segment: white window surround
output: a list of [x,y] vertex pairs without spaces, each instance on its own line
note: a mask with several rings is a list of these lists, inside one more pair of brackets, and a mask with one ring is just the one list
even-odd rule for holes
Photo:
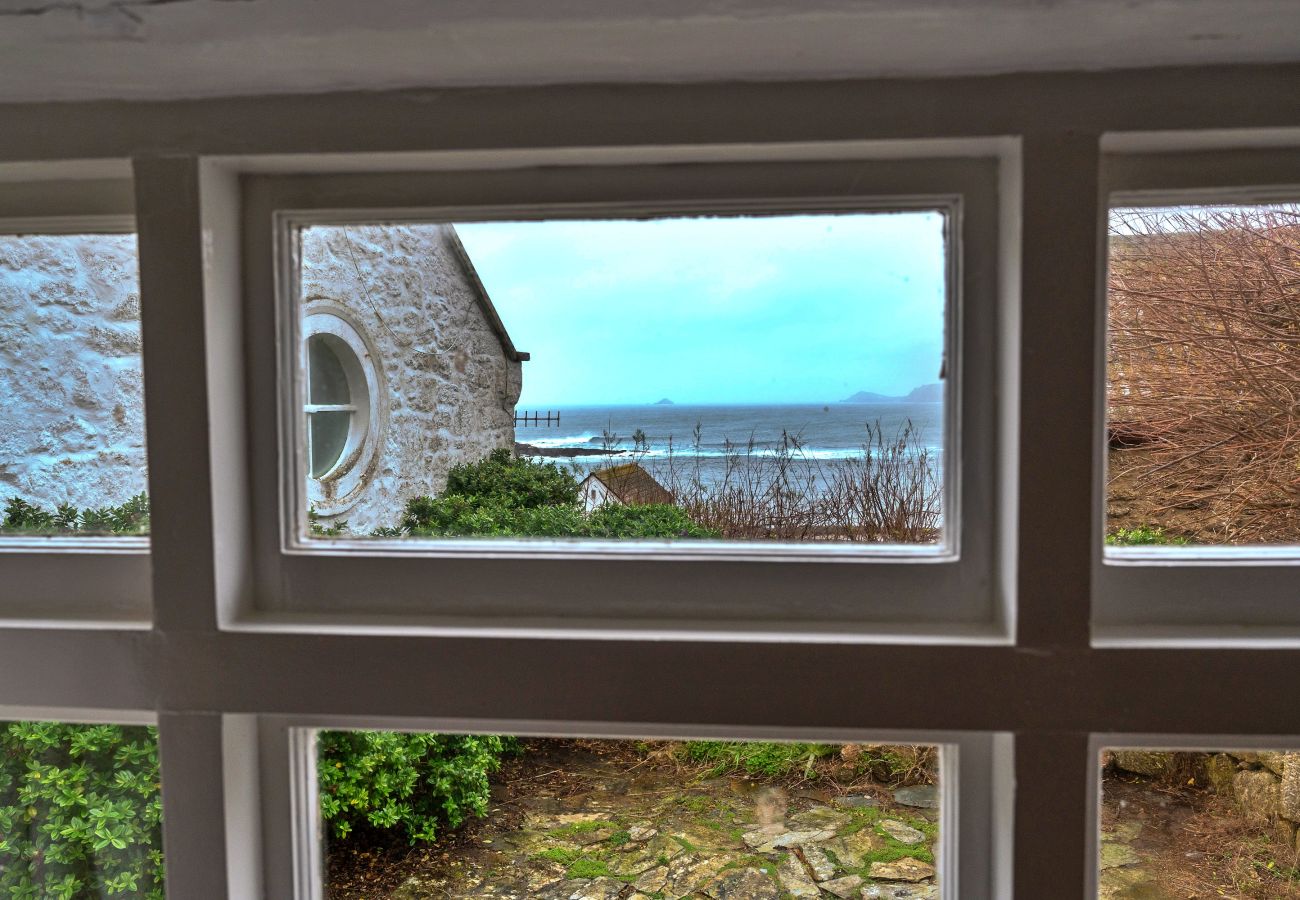
[[[1093,596],[1094,640],[1100,645],[1220,643],[1229,638],[1263,645],[1294,642],[1300,637],[1300,545],[1151,547],[1105,547],[1099,530],[1094,537]],[[1300,154],[1294,149],[1252,149],[1226,148],[1177,153],[1135,150],[1123,140],[1113,141],[1103,162],[1103,195],[1109,199],[1108,208],[1216,204],[1260,204],[1300,200]],[[1099,446],[1105,446],[1105,364],[1106,278],[1099,276],[1097,430]],[[1099,521],[1104,521],[1107,453],[1096,454],[1095,501]]]
[[996,787],[1005,775],[995,768],[1006,763],[994,750],[1007,736],[916,732],[896,733],[854,730],[752,729],[659,726],[651,728],[602,723],[539,724],[533,721],[497,721],[384,718],[334,719],[300,716],[263,718],[261,729],[261,765],[281,771],[288,788],[274,818],[262,822],[267,844],[287,850],[277,865],[268,869],[268,888],[273,885],[275,894],[300,900],[321,900],[324,896],[324,830],[316,797],[317,731],[374,729],[478,734],[495,733],[530,737],[561,737],[576,734],[603,739],[771,739],[805,741],[932,744],[939,747],[940,822],[936,859],[944,900],[968,897],[961,890],[961,884],[985,885],[996,879],[995,871],[1009,849],[989,826],[996,818]]
[[[98,620],[113,627],[136,627],[149,614],[149,536],[33,537],[0,534],[0,545],[8,595],[0,603],[0,624],[47,626],[65,621]],[[129,181],[70,182],[58,180],[41,183],[44,196],[0,195],[0,235],[31,234],[127,234],[136,231]],[[73,587],[49,592],[49,583],[58,581]]]
[[[170,424],[149,434],[154,515],[151,605],[123,586],[138,610],[133,631],[105,620],[97,601],[113,573],[56,552],[24,582],[24,594],[64,609],[29,609],[10,581],[0,580],[0,608],[23,610],[22,627],[0,627],[0,717],[82,719],[91,711],[157,717],[161,736],[169,892],[185,900],[293,897],[293,819],[291,729],[395,724],[570,733],[663,733],[774,736],[785,728],[822,736],[873,733],[898,739],[962,741],[959,784],[960,852],[993,860],[984,883],[960,871],[962,900],[1095,900],[1096,749],[1140,743],[1208,748],[1294,746],[1298,640],[1235,646],[1225,635],[1194,648],[1091,647],[1093,530],[1094,465],[1100,452],[1089,417],[1099,373],[1073,349],[1091,321],[1098,229],[1097,153],[1167,153],[1176,168],[1206,151],[1261,185],[1243,148],[1300,146],[1292,87],[1300,73],[1294,65],[905,81],[371,93],[145,104],[7,105],[0,137],[0,204],[18,217],[94,214],[65,193],[51,206],[50,179],[121,177],[129,163],[86,163],[85,156],[136,158],[144,293],[169,301],[144,304],[145,356],[171,366],[166,379],[145,385],[150,417]],[[500,166],[588,162],[592,139],[623,161],[771,158],[774,141],[798,141],[803,154],[843,157],[841,141],[883,141],[910,158],[960,155],[974,143],[1014,145],[1002,172],[1005,292],[1027,298],[1011,355],[1027,377],[997,386],[1007,444],[997,456],[1001,485],[1020,485],[999,570],[1016,587],[1016,646],[935,646],[901,633],[895,645],[745,641],[730,634],[700,645],[677,633],[656,641],[516,640],[356,633],[338,616],[295,621],[280,634],[222,630],[251,611],[253,519],[248,509],[240,254],[269,258],[270,248],[228,242],[238,232],[239,174],[459,168],[491,147]],[[160,356],[149,330],[170,336],[174,356]],[[990,818],[967,818],[988,789]],[[19,555],[0,554],[0,571],[9,576]],[[1017,428],[1017,407],[1033,413]],[[985,836],[1000,849],[980,853]]]
[[[936,639],[1005,641],[1009,595],[997,567],[1004,552],[1006,507],[995,464],[1000,418],[994,390],[1008,350],[998,271],[998,182],[1004,161],[993,146],[983,158],[756,160],[685,167],[607,164],[544,169],[465,169],[450,172],[245,178],[244,221],[249,263],[246,313],[255,333],[250,346],[254,397],[281,397],[279,409],[254,408],[255,513],[262,536],[279,529],[278,547],[263,536],[257,547],[260,591],[255,606],[289,627],[294,616],[347,621],[347,628],[419,627],[500,634],[569,629],[591,633],[700,631],[774,638],[862,635],[888,640],[922,632]],[[951,524],[941,548],[724,542],[303,540],[293,511],[305,508],[302,454],[284,451],[303,444],[298,415],[299,361],[284,348],[301,346],[294,294],[295,230],[309,224],[625,216],[629,215],[899,210],[943,209],[948,223],[948,290],[946,452],[945,514]],[[270,436],[278,433],[283,473],[275,482],[265,464],[273,457]],[[253,249],[275,245],[280,250],[273,274]],[[679,583],[674,592],[647,589],[662,573]],[[381,597],[367,587],[377,578],[387,586]],[[605,588],[610,578],[627,587],[613,595]],[[430,586],[458,584],[454,596]]]
[[[1300,737],[1293,735],[1256,736],[1164,734],[1118,734],[1096,733],[1089,737],[1089,756],[1093,762],[1089,771],[1089,791],[1097,800],[1089,809],[1089,840],[1087,851],[1089,860],[1100,860],[1102,783],[1101,754],[1107,750],[1136,749],[1170,751],[1206,752],[1221,751],[1286,751],[1300,748]],[[1088,897],[1097,897],[1100,877],[1098,866],[1094,864],[1087,867],[1089,878],[1085,888]]]

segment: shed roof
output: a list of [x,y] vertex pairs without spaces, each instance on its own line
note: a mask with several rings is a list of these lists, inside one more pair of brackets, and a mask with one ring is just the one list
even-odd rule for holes
[[513,361],[528,361],[531,354],[517,350],[491,300],[468,253],[453,226],[448,223],[440,226],[474,293],[475,299],[481,311],[496,335],[508,358]]
[[665,488],[645,469],[637,463],[625,463],[618,465],[604,468],[593,471],[587,478],[597,478],[623,504],[671,504],[675,502],[673,494]]

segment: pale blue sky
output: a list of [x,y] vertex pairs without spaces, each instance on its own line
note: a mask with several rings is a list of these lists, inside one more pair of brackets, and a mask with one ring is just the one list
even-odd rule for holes
[[899,395],[938,379],[943,343],[944,267],[943,216],[935,211],[908,213],[464,224],[456,227],[516,346],[533,355],[524,365],[522,410],[567,405],[652,403],[665,396],[677,403],[831,403],[860,390]]

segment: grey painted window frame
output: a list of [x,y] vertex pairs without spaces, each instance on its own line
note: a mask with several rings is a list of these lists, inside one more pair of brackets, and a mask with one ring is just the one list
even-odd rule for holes
[[[1100,645],[1221,645],[1229,641],[1255,646],[1288,645],[1300,638],[1300,545],[1125,548],[1104,546],[1100,528],[1093,538],[1093,592],[1094,640]],[[1108,140],[1102,167],[1104,197],[1101,230],[1105,235],[1107,209],[1122,206],[1170,206],[1192,204],[1250,204],[1300,201],[1300,149],[1278,147],[1166,149],[1146,136],[1122,136]],[[1098,287],[1097,368],[1101,382],[1097,392],[1096,439],[1105,446],[1105,399],[1106,259],[1103,253]],[[1096,454],[1094,509],[1099,521],[1105,522],[1106,453]]]
[[[999,288],[999,179],[1007,161],[995,145],[967,158],[770,158],[680,165],[622,164],[596,156],[588,165],[508,170],[480,165],[455,171],[250,177],[244,183],[247,306],[254,397],[280,397],[278,410],[256,403],[253,428],[256,489],[252,493],[259,573],[253,605],[284,623],[295,616],[378,628],[400,625],[465,633],[541,633],[557,628],[593,633],[714,631],[721,634],[902,638],[923,633],[935,640],[1006,641],[1010,596],[998,564],[1009,536],[996,461],[1001,419],[994,397],[1004,366],[1006,322],[1015,318]],[[951,368],[945,426],[948,455],[945,506],[954,524],[941,548],[695,542],[302,540],[294,511],[304,507],[300,424],[295,400],[298,327],[293,229],[308,224],[398,221],[449,221],[701,213],[888,211],[940,208],[949,220],[947,353]],[[266,627],[268,617],[254,614],[231,623],[231,627]],[[679,583],[674,592],[639,589],[665,577]],[[265,463],[277,452],[281,461],[278,479]],[[382,597],[367,587],[383,581]],[[610,581],[626,586],[611,595]]]
[[[978,738],[959,752],[960,855],[971,854],[987,879],[961,875],[962,900],[1095,896],[1097,748],[1142,743],[1205,748],[1296,746],[1294,675],[1300,666],[1300,640],[1092,644],[1098,440],[1093,416],[1101,380],[1094,345],[1078,336],[1096,334],[1101,151],[1195,155],[1300,146],[1300,112],[1292,98],[1300,66],[1278,65],[910,80],[385,92],[176,102],[0,105],[0,202],[9,217],[103,214],[81,187],[132,174],[141,245],[147,417],[171,426],[148,435],[154,517],[148,600],[132,623],[106,621],[83,601],[50,618],[0,623],[0,718],[156,720],[160,730],[169,893],[185,900],[292,896],[292,838],[284,839],[296,808],[289,725],[341,727],[380,722],[584,733],[615,726],[621,733],[844,734]],[[240,247],[240,175],[373,169],[452,168],[491,149],[503,166],[585,162],[592,143],[624,160],[767,157],[780,141],[836,157],[848,142],[889,143],[895,156],[958,156],[974,143],[1009,145],[1002,220],[1008,293],[1021,298],[1015,357],[1021,375],[1000,413],[1014,439],[997,460],[1005,483],[1019,486],[1006,565],[1016,589],[1015,646],[940,644],[909,639],[869,644],[678,636],[661,640],[465,637],[347,627],[230,632],[252,591]],[[31,586],[58,600],[90,582],[54,553]],[[982,829],[996,845],[988,854],[966,833]],[[0,582],[0,605],[15,608],[11,582]],[[75,181],[72,195],[50,186]],[[16,570],[1,553],[3,576]]]

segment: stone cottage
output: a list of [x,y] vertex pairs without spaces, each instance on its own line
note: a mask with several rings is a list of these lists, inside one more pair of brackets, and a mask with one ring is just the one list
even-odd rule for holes
[[[346,521],[354,534],[396,523],[409,496],[440,491],[452,464],[479,459],[495,448],[514,446],[514,407],[521,389],[524,354],[516,349],[452,226],[444,225],[309,226],[301,231],[301,357],[305,372],[302,415],[308,502],[323,525]],[[16,495],[50,506],[64,501],[82,507],[116,504],[146,489],[138,291],[132,234],[0,238],[0,391],[6,399],[6,425],[0,438],[0,500]]]

